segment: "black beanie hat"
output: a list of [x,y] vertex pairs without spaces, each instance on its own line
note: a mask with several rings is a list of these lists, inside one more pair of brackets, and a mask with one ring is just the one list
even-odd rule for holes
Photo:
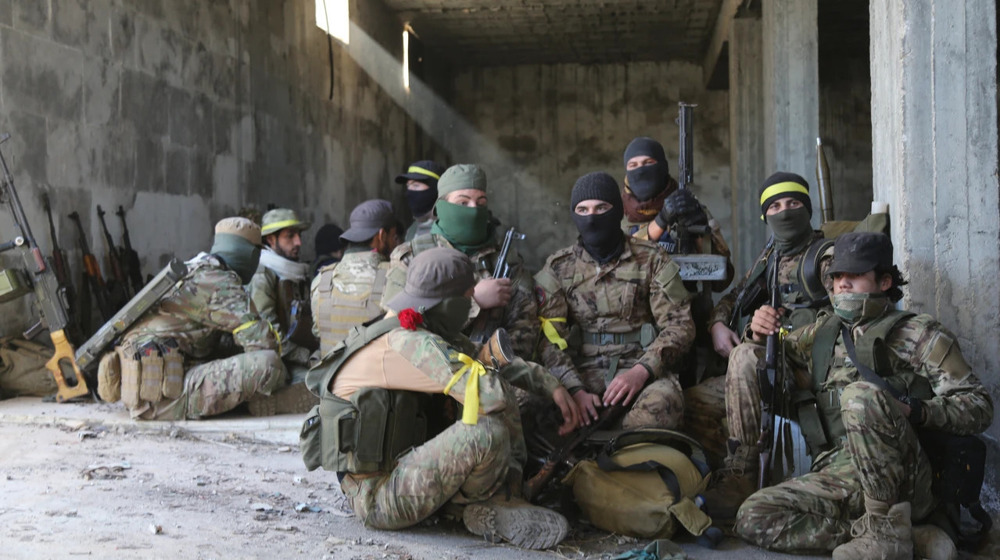
[[340,250],[342,246],[340,239],[341,234],[343,234],[343,230],[335,224],[330,223],[323,226],[317,231],[315,238],[315,250],[318,255],[330,254]]
[[634,157],[639,156],[648,156],[665,165],[669,174],[669,165],[662,145],[657,141],[648,137],[637,137],[631,141],[625,150],[624,155],[624,164],[627,166],[629,160]]
[[612,176],[604,172],[593,172],[580,177],[574,185],[571,195],[570,211],[575,211],[576,206],[582,201],[594,199],[607,202],[617,209],[624,209],[618,184]]
[[812,203],[809,194],[809,186],[807,181],[799,175],[787,172],[776,172],[766,179],[761,188],[760,201],[762,218],[766,217],[766,210],[771,203],[780,198],[791,197],[800,201],[812,216]]

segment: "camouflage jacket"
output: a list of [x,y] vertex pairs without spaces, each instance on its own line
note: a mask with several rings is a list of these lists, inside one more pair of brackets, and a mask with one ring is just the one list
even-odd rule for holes
[[179,288],[165,296],[129,329],[123,338],[140,346],[151,341],[161,343],[169,339],[176,340],[181,351],[188,357],[196,359],[210,358],[219,347],[221,336],[231,334],[235,342],[246,351],[277,350],[278,344],[268,323],[260,318],[238,275],[226,268],[224,264],[214,256],[203,253],[187,262],[188,272]]
[[[261,265],[255,273],[246,289],[254,303],[262,319],[271,323],[277,330],[280,336],[286,339],[290,318],[287,314],[290,310],[281,310],[278,293],[281,280],[273,270]],[[285,361],[303,365],[308,364],[310,350],[285,339],[282,345],[282,356]],[[294,291],[294,298],[306,302],[306,285],[304,281],[296,284]]]
[[[530,274],[526,271],[521,258],[512,247],[509,253],[508,262],[512,268],[511,276],[513,292],[511,300],[504,309],[500,325],[508,331],[516,355],[523,357],[531,356],[538,334],[538,315],[534,292],[534,283]],[[414,246],[441,247],[452,247],[444,237],[434,234],[429,234],[407,243],[402,244],[393,251],[383,301],[383,307],[387,301],[402,290],[405,285],[408,266],[414,255]],[[495,244],[475,252],[470,258],[475,265],[479,279],[490,278],[499,252],[499,247]],[[481,311],[474,299],[469,321],[466,325],[465,333],[469,332],[472,323]]]
[[[903,320],[892,329],[885,340],[893,375],[916,375],[924,378],[929,382],[935,396],[922,402],[926,413],[924,427],[960,434],[980,433],[991,424],[993,413],[993,404],[990,396],[964,359],[955,336],[929,315],[921,314]],[[811,390],[813,385],[812,350],[818,330],[826,317],[822,317],[814,323],[790,333],[784,340],[786,358],[797,372],[795,382],[799,388]],[[838,336],[830,368],[820,389],[824,391],[841,390],[850,383],[863,380],[850,360],[842,336]],[[858,342],[872,321],[852,328],[853,339]]]
[[[632,333],[646,324],[654,324],[659,331],[652,343],[644,348],[637,342],[596,345],[585,342],[566,353],[544,336],[541,341],[543,363],[569,390],[581,386],[581,374],[588,379],[604,375],[604,371],[583,371],[596,367],[593,357],[621,356],[620,372],[638,363],[647,368],[653,377],[664,377],[671,374],[669,367],[690,348],[695,336],[695,329],[690,310],[690,296],[679,276],[679,267],[654,243],[628,238],[624,251],[617,259],[601,265],[578,242],[549,256],[542,270],[535,276],[540,317],[551,324],[562,338],[574,342],[569,332],[574,326],[588,333]],[[596,390],[595,382],[587,382],[588,389]]]
[[[770,251],[760,256],[751,267],[746,277],[728,293],[721,298],[712,311],[708,325],[720,322],[728,325],[740,293],[751,288],[755,284],[759,286],[760,294],[758,302],[749,309],[749,314],[770,301],[770,294],[766,273],[767,261],[771,254]],[[800,263],[805,255],[806,249],[793,255],[783,255],[779,261],[778,276],[779,285],[783,287],[781,297],[783,304],[797,304],[805,302],[802,292],[793,288],[797,286]],[[832,280],[826,275],[832,256],[832,249],[823,255],[820,261],[820,277],[827,291],[832,291]],[[801,327],[814,321],[817,313],[811,312],[806,319],[792,321],[793,329]],[[814,241],[823,238],[822,232],[814,232]]]
[[322,268],[310,286],[310,297],[313,320],[312,332],[320,341],[320,351],[323,356],[337,343],[345,339],[351,327],[365,323],[384,313],[380,305],[388,268],[388,259],[376,251],[348,249],[341,261]]

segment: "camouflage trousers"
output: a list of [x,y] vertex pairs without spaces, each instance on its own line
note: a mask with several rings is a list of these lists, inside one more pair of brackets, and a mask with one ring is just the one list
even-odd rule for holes
[[351,503],[355,513],[367,527],[378,529],[399,529],[409,527],[425,519],[447,503],[465,504],[486,500],[498,491],[507,479],[511,453],[511,437],[502,412],[480,417],[476,425],[466,425],[459,420],[435,437],[401,457],[391,472],[383,474],[365,475],[346,474],[341,483],[342,490]]
[[198,419],[227,412],[256,395],[269,395],[275,390],[287,384],[287,373],[282,361],[273,350],[261,350],[238,354],[231,357],[203,363],[190,368],[185,373],[184,391],[177,399],[161,401],[152,405],[138,417],[144,420],[171,420]]
[[798,553],[830,551],[851,539],[851,522],[864,514],[864,496],[890,503],[911,501],[913,519],[920,520],[930,513],[934,505],[931,493],[932,473],[926,454],[922,451],[915,431],[901,411],[895,399],[867,382],[855,382],[845,387],[841,394],[841,413],[847,436],[839,447],[817,457],[809,473],[756,492],[745,501],[738,512],[735,530],[745,540],[767,549]]
[[702,445],[712,466],[719,466],[726,455],[726,443],[729,436],[729,431],[726,410],[726,376],[710,377],[702,383],[684,390],[684,431]]

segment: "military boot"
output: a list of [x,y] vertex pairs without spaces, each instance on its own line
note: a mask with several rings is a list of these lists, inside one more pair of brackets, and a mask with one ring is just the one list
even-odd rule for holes
[[734,521],[739,507],[756,489],[756,477],[758,450],[757,445],[743,445],[739,440],[731,439],[727,442],[728,453],[724,461],[724,467],[713,472],[709,487],[703,494],[706,512],[720,525],[728,525]]
[[901,502],[891,506],[887,503],[865,496],[865,505],[866,513],[852,524],[851,530],[852,540],[837,547],[833,552],[833,560],[857,560],[861,559],[884,560],[912,560],[914,548],[911,521],[911,506],[909,502]]
[[516,546],[529,549],[546,549],[556,546],[566,537],[569,529],[568,522],[562,515],[542,507],[532,505],[522,499],[516,498],[507,499],[502,495],[497,495],[486,501],[467,505],[463,513],[464,524],[470,532],[482,536],[491,542],[507,541]]
[[913,527],[913,545],[915,558],[930,560],[956,560],[958,556],[957,547],[945,531],[936,525],[927,524]]

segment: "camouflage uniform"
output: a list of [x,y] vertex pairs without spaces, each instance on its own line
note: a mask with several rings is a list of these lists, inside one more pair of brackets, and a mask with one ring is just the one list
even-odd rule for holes
[[[847,436],[816,457],[810,473],[757,492],[745,501],[737,514],[736,532],[745,539],[764,548],[793,552],[825,551],[851,540],[851,521],[865,513],[864,496],[883,502],[911,502],[914,520],[923,518],[932,510],[931,473],[926,455],[920,447],[915,430],[890,394],[862,380],[849,358],[839,335],[830,368],[818,390],[840,392],[840,410]],[[927,379],[935,396],[923,402],[926,420],[922,427],[960,434],[980,433],[991,423],[993,408],[991,398],[964,362],[954,336],[930,316],[918,315],[903,319],[891,330],[885,341],[894,376]],[[754,446],[759,436],[760,394],[755,374],[749,370],[731,370],[727,380],[727,407],[732,437],[745,446]],[[794,384],[800,389],[813,390],[812,351],[822,319],[788,335],[782,344],[788,361],[796,370]],[[857,341],[874,322],[869,321],[853,328],[852,335]]]
[[[519,481],[526,455],[518,411],[511,384],[536,394],[551,396],[560,383],[539,367],[518,359],[498,373],[488,372],[479,378],[479,418],[473,426],[459,420],[431,439],[400,457],[391,471],[371,474],[345,474],[341,486],[358,516],[367,527],[379,529],[398,529],[411,526],[425,519],[447,503],[465,504],[484,501],[494,495],[508,480]],[[414,331],[398,328],[385,335],[385,344],[418,369],[441,391],[464,365],[459,359],[459,352],[475,356],[476,346],[467,340],[456,348],[437,335],[422,329]],[[446,393],[459,403],[465,401],[465,386],[471,374],[467,373]],[[341,368],[342,372],[353,366],[350,360]],[[351,395],[337,394],[343,399]],[[370,344],[382,343],[380,338]]]
[[384,314],[380,305],[388,271],[388,259],[378,252],[368,249],[362,250],[348,249],[341,261],[323,268],[313,281],[310,290],[313,319],[312,333],[320,340],[320,354],[325,355],[338,343],[345,339],[352,326],[363,324]]
[[[616,373],[625,371],[637,364],[643,365],[650,373],[651,382],[641,392],[621,423],[626,427],[650,425],[676,429],[681,423],[683,412],[683,398],[678,380],[671,367],[690,347],[695,335],[689,305],[690,295],[680,280],[678,266],[654,243],[628,238],[624,250],[618,258],[601,265],[578,243],[554,253],[535,277],[539,301],[539,315],[553,327],[559,336],[573,344],[572,328],[583,330],[583,344],[564,353],[550,340],[543,340],[541,354],[545,365],[572,392],[584,386],[591,393],[602,395],[606,388],[611,367],[616,363]],[[645,348],[636,340],[624,340],[627,334],[632,339],[644,324],[655,324],[659,332]],[[608,340],[595,344],[602,337]],[[615,334],[622,340],[617,344]]]
[[[280,309],[289,306],[291,302],[281,302],[279,292],[282,279],[271,269],[266,267],[262,264],[254,275],[247,289],[253,302],[261,317],[276,327],[282,339],[287,339],[287,331],[290,321],[290,309]],[[282,349],[283,353],[282,358],[288,365],[304,366],[308,365],[310,350],[291,341],[284,340]],[[305,304],[306,300],[306,281],[296,282],[290,297]]]
[[[735,374],[729,373],[725,376],[712,377],[685,391],[685,424],[689,433],[702,444],[713,463],[725,457],[729,429],[726,414],[726,378]],[[804,250],[794,255],[780,257],[778,268],[778,277],[783,304],[800,304],[806,302],[801,290],[797,288],[799,266],[805,254]],[[763,347],[754,343],[737,345],[729,356],[727,371],[738,371],[737,377],[752,377],[763,354]],[[728,324],[740,292],[745,289],[748,279],[744,279],[718,302],[711,315],[709,327],[717,323]],[[809,324],[816,319],[816,309],[798,309],[788,318],[792,330]],[[820,262],[820,278],[824,278],[824,286],[828,292],[832,289],[832,281],[826,275],[832,254],[826,253]],[[752,274],[749,280],[762,283],[763,295],[770,301],[765,272],[753,279]],[[763,255],[752,267],[766,270],[767,255]],[[822,238],[822,234],[817,231],[814,240]]]
[[[508,331],[515,354],[524,357],[531,357],[538,335],[538,311],[533,291],[534,285],[532,278],[523,265],[523,261],[512,247],[507,261],[511,265],[512,299],[504,309],[500,325]],[[398,246],[391,255],[391,261],[382,305],[403,289],[409,264],[416,253],[431,247],[453,247],[442,235],[429,234]],[[476,266],[478,278],[483,279],[491,277],[500,248],[494,243],[477,251],[468,257]],[[482,311],[473,299],[473,305],[465,332],[469,332],[471,324]],[[414,247],[421,247],[415,251]]]
[[[163,346],[175,340],[184,357],[184,391],[177,399],[165,399],[155,403],[142,402],[131,414],[143,419],[171,420],[194,419],[223,413],[259,394],[268,395],[286,382],[287,373],[276,352],[278,344],[268,323],[260,319],[237,274],[229,270],[214,256],[203,253],[187,263],[189,271],[180,287],[161,300],[123,335],[121,347],[139,347],[151,342]],[[222,337],[231,335],[235,344],[243,348],[244,352],[227,357],[218,356]]]

